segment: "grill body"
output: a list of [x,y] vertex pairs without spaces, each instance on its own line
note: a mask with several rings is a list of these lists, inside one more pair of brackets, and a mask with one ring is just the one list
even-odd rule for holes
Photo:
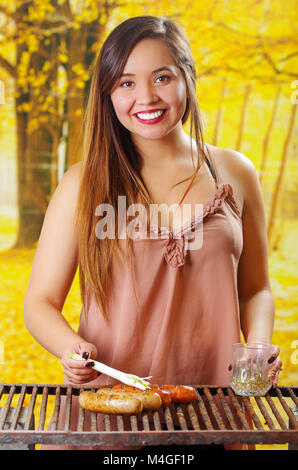
[[[72,422],[72,402],[78,398],[81,390],[93,390],[88,387],[46,384],[0,384],[0,448],[33,448],[37,444],[85,446],[149,446],[225,444],[241,443],[252,444],[289,444],[289,449],[297,448],[298,441],[297,422],[297,387],[278,387],[270,390],[265,397],[237,397],[230,387],[194,385],[198,393],[198,399],[188,404],[171,403],[168,407],[164,407],[157,411],[145,411],[137,415],[126,416],[122,415],[102,415],[79,408],[75,426]],[[65,403],[63,429],[58,426],[62,399]],[[101,415],[101,427],[97,416]],[[86,420],[90,423],[86,431]]]

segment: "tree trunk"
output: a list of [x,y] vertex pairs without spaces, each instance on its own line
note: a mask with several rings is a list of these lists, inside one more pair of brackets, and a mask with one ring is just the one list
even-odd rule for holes
[[[70,22],[73,21],[70,5],[68,1],[58,5],[57,0],[52,0],[52,4],[56,10],[58,23],[53,22],[54,16],[49,17],[49,23],[46,18],[39,26],[41,33],[37,37],[39,41],[39,50],[33,53],[30,59],[30,67],[38,76],[38,71],[42,70],[45,60],[49,60],[51,67],[45,83],[39,86],[39,94],[34,93],[34,86],[30,81],[23,87],[16,82],[16,99],[15,103],[17,130],[17,162],[19,225],[17,239],[15,244],[16,248],[30,247],[38,240],[44,217],[49,201],[56,187],[66,168],[71,166],[81,159],[81,144],[83,115],[88,85],[88,80],[81,89],[75,82],[79,78],[72,67],[79,63],[84,71],[89,69],[97,53],[92,50],[93,43],[98,42],[104,26],[100,24],[99,17],[91,23],[81,23],[81,29],[67,28],[58,31],[56,26],[61,26],[61,18],[68,18]],[[66,36],[69,61],[67,65],[67,72],[68,88],[64,110],[58,110],[58,100],[56,96],[52,102],[53,111],[42,110],[39,101],[39,97],[44,97],[51,93],[51,83],[56,83],[59,60],[58,55],[58,45],[61,39],[61,35]],[[15,13],[16,25],[24,29],[28,7],[33,5],[31,0],[20,4]],[[27,46],[22,42],[17,42],[17,67],[20,62],[23,52],[27,51]],[[32,117],[39,120],[39,128],[29,133],[28,125]],[[24,103],[33,104],[30,112],[21,108]],[[54,29],[49,35],[44,35],[42,31]]]
[[67,157],[67,169],[80,160],[81,160],[82,156],[81,135],[84,104],[84,88],[80,88],[75,84],[79,78],[73,68],[77,64],[82,64],[83,68],[85,65],[84,55],[85,51],[85,38],[82,32],[83,24],[79,30],[72,29],[68,31],[67,37],[68,57],[67,78],[68,82],[68,86],[66,106],[66,115],[68,123]]
[[[16,94],[15,107],[17,135],[17,170],[18,192],[18,206],[19,218],[17,238],[15,244],[15,248],[22,248],[30,245],[37,239],[42,221],[43,217],[43,213],[32,199],[37,193],[32,176],[33,167],[28,150],[29,140],[29,136],[27,132],[28,124],[28,113],[22,109],[23,104],[30,101],[30,94],[29,90],[24,90],[16,81]],[[24,17],[27,13],[29,4],[22,3],[16,12],[16,24],[19,25],[21,20],[24,21]],[[24,43],[17,43],[17,56],[16,63],[19,64],[23,53],[27,49]]]
[[[269,219],[267,232],[269,244],[270,249],[272,245],[272,240],[273,230],[275,225],[276,219],[276,215],[278,204],[278,200],[280,192],[282,186],[283,178],[285,172],[288,150],[292,134],[294,127],[295,118],[297,106],[292,104],[291,116],[290,116],[288,132],[285,140],[282,154],[282,158],[279,172],[275,186],[272,199]],[[273,249],[277,249],[277,246],[274,246]]]
[[266,168],[267,154],[268,146],[270,139],[271,134],[273,129],[276,118],[278,106],[279,101],[281,92],[281,84],[279,84],[276,94],[270,122],[263,143],[263,150],[261,166],[259,177],[260,183],[262,183],[262,180],[264,176]]
[[[29,92],[25,95],[21,89],[17,103],[29,101],[32,105],[32,111],[25,113],[17,108],[18,138],[18,194],[19,220],[18,233],[15,247],[19,248],[32,246],[38,240],[44,217],[52,191],[52,182],[53,168],[57,172],[55,165],[57,150],[54,146],[54,142],[57,147],[57,139],[54,138],[55,133],[59,132],[58,128],[51,129],[50,116],[47,116],[45,124],[40,121],[39,128],[29,133],[28,126],[31,117],[39,118],[46,116],[39,110],[40,104],[38,100],[40,93],[36,96],[34,87],[29,84]],[[37,51],[31,57],[30,68],[37,74],[42,67],[45,60],[43,56]],[[53,73],[55,76],[55,63],[47,80],[41,89],[41,95],[46,96],[50,91],[50,83]],[[54,36],[50,39],[46,37],[47,45],[41,39],[40,44],[43,49],[43,53],[46,51],[51,58],[51,51]],[[23,51],[22,48],[18,51],[17,62],[18,64]]]
[[218,142],[221,129],[222,126],[224,109],[223,102],[228,90],[227,83],[227,77],[224,77],[223,82],[222,90],[218,109],[215,122],[215,126],[213,140],[212,145],[216,146]]
[[83,88],[78,88],[75,81],[78,77],[72,68],[77,64],[82,64],[84,70],[89,70],[96,56],[96,52],[92,52],[92,45],[99,40],[102,30],[102,26],[98,20],[88,24],[82,24],[80,30],[70,29],[67,36],[68,54],[67,78],[69,84],[67,96],[66,115],[68,123],[67,154],[67,169],[77,162],[81,160],[82,156],[83,120],[85,106],[87,98],[88,81]]
[[245,89],[244,101],[242,107],[240,119],[238,137],[237,136],[236,150],[240,152],[241,150],[244,127],[247,110],[248,99],[252,89],[252,84],[248,84]]

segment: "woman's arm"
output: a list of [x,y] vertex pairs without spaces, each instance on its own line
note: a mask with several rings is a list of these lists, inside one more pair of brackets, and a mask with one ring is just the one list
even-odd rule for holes
[[[240,310],[240,316],[241,328],[246,342],[260,342],[271,343],[274,325],[275,309],[275,305],[270,283],[268,263],[268,245],[265,210],[262,191],[257,172],[250,160],[243,156],[241,163],[242,168],[239,173],[243,190],[243,196],[244,204],[242,217],[243,231],[243,248],[238,267],[238,291]],[[279,357],[272,365],[272,369],[278,371],[281,366],[281,361]],[[273,352],[272,356],[277,357],[280,349],[276,348]]]
[[242,332],[247,342],[260,341],[270,343],[272,337],[274,321],[275,311],[274,301],[271,289],[270,282],[268,264],[268,247],[265,211],[261,187],[259,181],[257,171],[251,162],[247,159],[245,166],[243,164],[243,173],[241,176],[243,191],[244,204],[242,217],[243,233],[243,248],[238,267],[238,292],[240,307],[240,316]]
[[[26,327],[35,339],[47,350],[54,355],[62,359],[63,369],[71,367],[71,360],[67,361],[67,351],[73,351],[82,352],[80,348],[86,349],[92,357],[96,357],[96,350],[94,346],[89,344],[72,329],[61,313],[66,298],[73,281],[78,265],[78,251],[77,236],[75,228],[75,210],[79,186],[81,163],[75,165],[67,171],[58,186],[51,200],[46,213],[32,267],[31,275],[24,301],[24,318]],[[85,368],[82,372],[87,376],[94,375],[94,370]],[[75,361],[75,368],[79,363]]]

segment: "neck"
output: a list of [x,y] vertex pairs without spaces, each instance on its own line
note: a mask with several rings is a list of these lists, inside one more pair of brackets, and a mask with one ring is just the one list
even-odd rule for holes
[[[140,167],[142,172],[144,171],[157,170],[168,167],[171,165],[188,164],[192,165],[191,150],[191,141],[190,136],[183,132],[178,136],[168,135],[161,139],[155,140],[141,139],[133,138],[134,142],[141,156],[141,163]],[[197,147],[193,138],[193,143],[192,147],[195,164],[196,164]]]

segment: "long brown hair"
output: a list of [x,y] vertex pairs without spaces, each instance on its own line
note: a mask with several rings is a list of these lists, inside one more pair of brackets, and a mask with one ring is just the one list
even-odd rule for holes
[[[115,255],[124,260],[116,238],[97,239],[95,231],[96,222],[95,210],[98,205],[103,203],[112,205],[115,211],[115,233],[118,233],[118,223],[117,210],[118,196],[126,196],[127,207],[136,202],[137,197],[147,208],[152,202],[140,173],[140,156],[131,138],[130,133],[119,121],[115,113],[110,96],[111,91],[121,75],[129,55],[136,44],[141,40],[147,38],[154,38],[164,41],[168,47],[176,64],[182,72],[185,80],[188,96],[182,123],[183,125],[190,115],[190,131],[191,143],[193,128],[195,132],[195,139],[199,153],[196,165],[192,154],[194,172],[192,176],[176,184],[180,184],[190,178],[190,183],[179,204],[180,205],[191,187],[205,155],[202,126],[196,94],[196,70],[189,43],[181,25],[165,17],[139,16],[128,19],[117,26],[106,38],[96,62],[92,78],[84,122],[83,155],[81,182],[77,207],[77,218],[79,261],[79,277],[83,308],[86,314],[86,303],[87,285],[92,291],[103,315],[107,319],[107,305],[111,284],[111,265]],[[127,236],[125,244],[132,260],[133,252],[132,240]]]

